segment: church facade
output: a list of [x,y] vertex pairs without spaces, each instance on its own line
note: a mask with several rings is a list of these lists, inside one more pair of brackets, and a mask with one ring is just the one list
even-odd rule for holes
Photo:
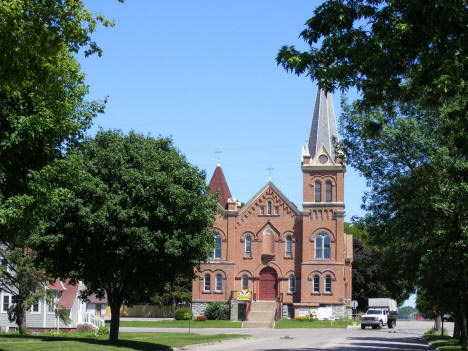
[[240,291],[248,291],[254,301],[277,300],[281,305],[283,317],[315,316],[319,318],[343,318],[350,310],[352,283],[351,271],[353,255],[352,236],[344,233],[344,174],[347,168],[336,155],[333,140],[338,137],[331,96],[319,90],[316,99],[309,141],[301,150],[303,181],[303,197],[302,210],[298,209],[270,180],[242,207],[232,196],[220,165],[217,166],[210,182],[210,192],[219,191],[219,203],[222,213],[217,216],[214,227],[216,246],[210,259],[201,265],[192,286],[192,308],[195,315],[201,315],[210,301],[223,301],[231,306],[231,319],[238,319],[239,306],[247,303],[238,297]]

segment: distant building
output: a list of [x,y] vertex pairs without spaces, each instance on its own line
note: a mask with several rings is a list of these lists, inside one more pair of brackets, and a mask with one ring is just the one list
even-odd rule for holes
[[333,139],[338,137],[331,96],[319,90],[317,96],[308,144],[302,148],[303,195],[302,212],[270,181],[242,207],[232,196],[220,165],[216,167],[210,183],[210,192],[220,191],[219,205],[223,210],[223,215],[218,215],[214,227],[217,246],[209,260],[201,265],[192,287],[192,305],[195,316],[202,314],[210,301],[223,301],[231,305],[231,319],[242,319],[240,311],[245,311],[245,302],[237,299],[238,292],[242,289],[250,289],[254,300],[269,301],[282,300],[282,317],[315,316],[322,318],[342,318],[349,311],[352,287],[351,269],[352,261],[352,236],[344,233],[344,208],[343,179],[346,168],[336,156]]

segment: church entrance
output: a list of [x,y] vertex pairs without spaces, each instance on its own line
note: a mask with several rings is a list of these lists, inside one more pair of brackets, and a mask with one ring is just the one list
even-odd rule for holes
[[274,269],[270,267],[266,267],[260,272],[259,277],[259,300],[275,300],[277,293],[277,274]]

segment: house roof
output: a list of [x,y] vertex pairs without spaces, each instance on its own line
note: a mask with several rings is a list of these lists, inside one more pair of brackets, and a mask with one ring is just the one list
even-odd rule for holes
[[67,279],[67,280],[63,282],[65,289],[62,293],[60,298],[59,300],[59,304],[61,307],[70,308],[73,306],[73,303],[77,296],[78,292],[78,288],[79,284],[77,283],[74,285],[70,284],[70,279]]
[[93,294],[89,296],[87,300],[89,303],[96,304],[107,304],[108,300],[107,299],[106,293],[102,299],[97,297],[95,294]]
[[319,88],[317,94],[309,139],[308,144],[309,153],[312,159],[314,157],[321,145],[324,145],[327,151],[329,152],[333,159],[336,157],[335,150],[333,144],[333,137],[338,138],[337,130],[331,93],[326,93]]
[[231,193],[228,186],[223,171],[219,162],[210,181],[209,186],[207,193],[214,194],[219,190],[219,198],[218,202],[223,209],[227,209],[227,200],[232,197]]
[[47,288],[53,290],[57,290],[61,291],[65,290],[65,286],[64,285],[60,279],[57,279],[52,283],[48,281],[46,283]]

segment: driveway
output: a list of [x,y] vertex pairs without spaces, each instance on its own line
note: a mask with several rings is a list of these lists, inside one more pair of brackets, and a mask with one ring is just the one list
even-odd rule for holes
[[[235,340],[219,343],[199,345],[190,345],[177,350],[210,351],[312,351],[321,350],[344,351],[370,351],[377,350],[381,351],[416,350],[432,350],[421,337],[424,332],[433,326],[433,322],[417,321],[398,321],[396,328],[392,329],[384,328],[380,330],[353,328],[345,329],[223,329],[208,328],[204,329],[192,329],[191,332],[202,334],[216,334],[220,333],[229,334],[247,334],[253,337],[245,340]],[[143,332],[187,332],[187,329],[162,328],[135,328],[121,327],[120,332]],[[446,323],[445,327],[451,332],[453,331],[453,323]]]

